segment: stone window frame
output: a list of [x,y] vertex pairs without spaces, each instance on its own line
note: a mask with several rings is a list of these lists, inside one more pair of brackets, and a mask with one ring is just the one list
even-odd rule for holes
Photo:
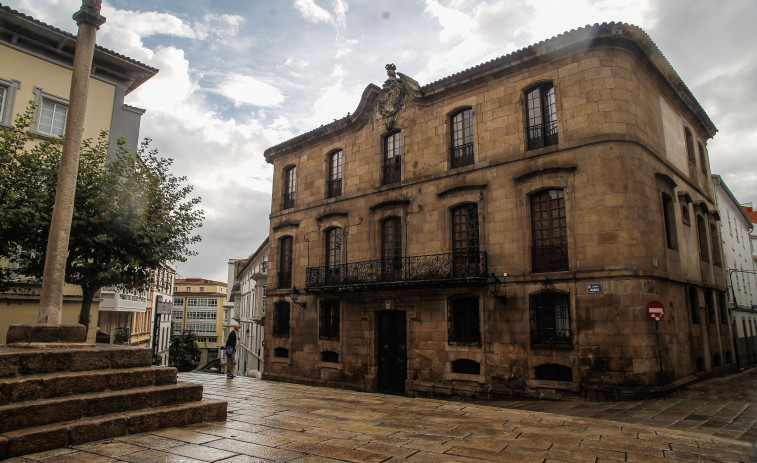
[[[327,169],[327,174],[326,197],[328,199],[337,197],[342,195],[343,191],[344,156],[344,150],[341,148],[337,148],[328,152],[326,157]],[[338,155],[338,161],[334,164],[334,158]],[[336,176],[334,171],[336,167]]]
[[51,132],[45,132],[40,129],[41,116],[42,108],[45,103],[50,103],[56,105],[65,106],[67,115],[69,104],[69,100],[54,94],[45,91],[41,88],[35,86],[33,89],[35,110],[34,108],[34,122],[30,132],[41,138],[48,139],[62,137],[65,133],[66,123],[65,116],[64,119],[63,132],[60,134],[56,134],[52,132],[52,125],[51,128]]
[[[475,114],[471,106],[462,106],[455,109],[448,114],[449,140],[450,146],[449,150],[450,154],[449,160],[451,169],[467,166],[475,163]],[[461,121],[456,121],[457,117],[461,115]],[[459,130],[456,128],[458,124],[462,127]],[[461,136],[456,136],[459,132]],[[465,125],[468,120],[468,126]]]
[[319,339],[334,340],[339,340],[340,336],[341,318],[341,305],[339,300],[333,299],[325,299],[320,301],[318,319],[319,317]]
[[[481,246],[481,213],[479,209],[479,203],[476,201],[468,201],[455,204],[449,207],[450,227],[450,245],[453,255],[453,266],[461,271],[463,275],[467,275],[476,273],[479,265]],[[464,224],[465,230],[465,237],[468,242],[468,246],[457,247],[460,241],[461,223],[456,221],[460,211],[467,212],[468,217]],[[475,207],[475,221],[472,221],[472,210]],[[475,242],[475,246],[469,246],[472,238]]]
[[289,209],[295,207],[296,183],[297,183],[296,176],[296,172],[297,168],[296,164],[291,164],[284,167],[283,172],[282,199],[282,209]]
[[[294,254],[294,236],[287,234],[288,235],[283,235],[277,239],[279,260],[278,262],[277,283],[277,288],[288,288],[292,286],[293,278]],[[285,247],[285,242],[289,242],[288,255],[287,260],[285,254],[287,250]],[[286,269],[283,265],[284,262],[288,264]]]
[[291,304],[287,301],[282,299],[275,302],[273,306],[272,323],[272,337],[289,338],[291,333]]
[[[403,137],[402,130],[397,129],[388,132],[382,135],[382,147],[381,151],[382,155],[381,170],[382,168],[381,185],[388,185],[401,182],[402,178],[402,153]],[[398,143],[399,147],[395,147],[396,143],[392,140],[391,149],[389,141],[394,139],[398,136]]]
[[[571,314],[572,308],[570,292],[549,287],[540,289],[529,294],[530,345],[534,348],[567,349],[571,349],[574,336],[572,325],[573,318]],[[551,308],[546,304],[551,296]]]
[[20,81],[12,79],[6,79],[0,78],[0,87],[3,91],[2,100],[0,100],[0,126],[5,127],[12,127],[13,123],[13,110],[15,102],[16,93],[20,88],[21,84]]
[[709,246],[707,232],[707,221],[701,213],[696,215],[697,228],[696,228],[700,254],[700,260],[703,262],[710,263]]
[[706,151],[702,143],[697,141],[699,155],[700,165],[700,169],[702,173],[706,175],[707,173]]
[[[557,87],[554,80],[543,80],[531,84],[523,90],[524,104],[525,138],[525,145],[527,151],[559,145],[559,132],[558,104]],[[535,113],[537,108],[532,108],[531,102],[537,99],[539,103],[538,114],[540,122],[532,124],[532,120],[537,116]],[[538,129],[540,135],[532,137],[533,129]],[[538,90],[540,92],[537,98],[531,96]],[[550,130],[555,132],[549,135]],[[550,102],[550,95],[553,97]],[[546,89],[546,95],[543,94]],[[545,121],[553,118],[553,120]],[[546,127],[548,123],[550,127]]]
[[470,293],[457,293],[447,297],[447,309],[448,345],[457,345],[482,346],[482,314],[481,299],[478,295]]
[[[529,214],[531,253],[531,269],[533,273],[539,273],[565,271],[569,271],[570,267],[570,261],[568,227],[568,198],[565,187],[546,187],[530,192],[528,196],[529,202]],[[562,198],[563,208],[563,217],[565,221],[565,225],[561,227],[565,230],[564,243],[553,244],[548,246],[554,248],[558,246],[564,249],[564,260],[562,257],[559,262],[551,266],[541,263],[537,264],[538,257],[537,252],[537,248],[543,248],[546,246],[537,246],[536,225],[536,220],[534,212],[534,201],[539,195],[548,194],[553,191],[557,191],[561,193],[562,197],[555,198],[559,201]],[[555,230],[553,225],[549,230]],[[553,197],[550,201],[554,200]],[[549,253],[554,254],[554,252]]]
[[721,268],[723,264],[722,259],[721,245],[720,247],[721,240],[719,236],[718,227],[714,222],[710,221],[709,223],[712,258],[713,265]]
[[690,128],[684,125],[684,140],[688,163],[694,166],[697,164],[695,151],[693,134]]

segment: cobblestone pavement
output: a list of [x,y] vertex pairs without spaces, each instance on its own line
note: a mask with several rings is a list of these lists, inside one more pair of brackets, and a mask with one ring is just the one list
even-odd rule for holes
[[683,430],[757,443],[757,368],[740,373],[708,380],[692,385],[665,398],[623,402],[588,402],[579,400],[557,401],[513,401],[479,402],[474,403],[498,406],[505,408],[545,412],[576,417],[588,417],[674,430]]
[[[203,383],[206,398],[229,400],[229,416],[226,422],[206,423],[127,436],[6,460],[10,463],[41,461],[49,463],[76,462],[195,463],[220,461],[226,463],[257,462],[430,462],[603,462],[607,461],[656,462],[661,461],[726,462],[757,461],[757,450],[754,443],[687,430],[672,429],[665,423],[645,425],[587,417],[577,417],[520,409],[509,409],[487,405],[430,399],[417,399],[272,382],[240,377],[229,381],[222,375],[192,373],[180,375],[182,380]],[[718,417],[714,408],[699,413]],[[695,397],[689,399],[697,411],[700,402]]]

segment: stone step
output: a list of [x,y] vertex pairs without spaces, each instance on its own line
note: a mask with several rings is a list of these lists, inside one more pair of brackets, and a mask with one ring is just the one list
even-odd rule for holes
[[148,348],[140,348],[128,346],[106,345],[88,345],[78,344],[71,346],[58,344],[53,346],[30,346],[22,347],[0,346],[0,378],[6,378],[37,374],[67,371],[85,371],[107,369],[117,369],[147,367],[152,364],[152,350]]
[[0,460],[7,458],[98,440],[129,434],[145,432],[168,427],[180,426],[207,421],[225,421],[227,413],[227,403],[223,401],[198,401],[120,413],[112,413],[95,417],[86,417],[59,423],[31,427],[0,433]]
[[131,388],[173,384],[177,382],[176,368],[150,366],[128,369],[117,369],[85,371],[74,373],[67,372],[47,373],[10,378],[0,379],[0,406],[24,401],[44,399],[111,390],[122,390]]
[[47,399],[40,399],[8,404],[0,407],[0,433],[26,428],[96,416],[137,411],[150,407],[159,407],[202,400],[203,385],[188,383],[178,383],[158,386],[138,387],[125,390],[106,391]]

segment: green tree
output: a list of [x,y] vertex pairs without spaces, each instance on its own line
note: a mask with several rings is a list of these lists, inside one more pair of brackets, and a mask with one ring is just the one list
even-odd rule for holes
[[[151,282],[150,273],[164,262],[185,261],[188,256],[196,254],[188,248],[202,238],[193,232],[202,225],[203,211],[198,208],[201,198],[190,196],[194,188],[186,183],[186,177],[176,177],[170,171],[171,159],[161,158],[146,138],[135,154],[125,148],[123,139],[118,141],[117,154],[109,159],[107,133],[102,131],[97,140],[87,139],[82,142],[76,192],[66,268],[66,281],[81,287],[83,295],[79,323],[88,326],[91,303],[97,291],[104,286],[122,286],[127,288],[146,289]],[[47,238],[54,200],[62,146],[60,140],[44,141],[32,146],[28,133],[32,118],[31,108],[17,118],[13,129],[0,131],[0,241],[0,255],[18,263],[24,275],[41,278],[43,272]],[[28,252],[18,253],[18,248]]]
[[169,348],[169,362],[181,372],[190,371],[194,369],[197,361],[199,361],[201,353],[200,349],[197,343],[198,339],[196,335],[192,331],[185,332],[180,335],[175,335],[171,337],[171,342]]

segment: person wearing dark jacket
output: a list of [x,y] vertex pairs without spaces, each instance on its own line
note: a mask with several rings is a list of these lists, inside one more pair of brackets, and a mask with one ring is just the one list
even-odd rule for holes
[[237,334],[241,326],[237,324],[234,328],[229,334],[226,344],[226,372],[228,380],[234,378],[235,359],[236,343],[237,345],[238,336]]

